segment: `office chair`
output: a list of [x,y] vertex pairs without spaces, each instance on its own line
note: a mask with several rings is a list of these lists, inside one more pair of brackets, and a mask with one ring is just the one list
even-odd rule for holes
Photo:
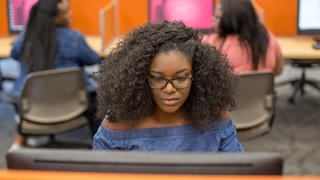
[[250,139],[259,136],[268,132],[271,128],[275,114],[275,103],[274,82],[274,78],[272,72],[254,72],[246,74],[240,74],[240,86],[238,94],[236,98],[237,105],[237,109],[234,111],[230,111],[234,122],[237,129],[239,139]]
[[85,146],[89,148],[92,146],[88,144],[70,143],[60,143],[55,140],[55,135],[61,133],[73,130],[81,127],[87,124],[88,120],[84,115],[84,114],[88,107],[88,103],[86,86],[82,70],[79,68],[68,68],[64,69],[60,69],[40,71],[31,73],[25,78],[25,81],[18,104],[18,108],[20,119],[18,126],[18,131],[23,135],[27,137],[31,135],[49,135],[50,140],[47,146],[57,147],[56,146],[74,147]]
[[[318,61],[316,61],[314,62],[309,64],[307,63],[301,63],[301,64],[292,62],[294,63],[291,64],[294,66],[302,69],[301,78],[299,79],[295,79],[288,82],[289,83],[293,86],[294,89],[292,94],[289,98],[289,103],[294,104],[295,102],[295,97],[296,97],[298,92],[300,92],[301,96],[305,95],[305,85],[309,85],[314,88],[318,90],[320,90],[320,82],[315,80],[311,80],[306,78],[306,69],[308,68],[319,67],[320,65]],[[282,83],[278,85],[282,85],[286,83]]]

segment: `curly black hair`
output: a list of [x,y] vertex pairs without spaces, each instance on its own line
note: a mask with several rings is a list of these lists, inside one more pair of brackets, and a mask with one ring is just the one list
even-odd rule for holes
[[221,111],[230,110],[235,107],[235,95],[238,79],[234,73],[225,56],[221,54],[213,47],[201,43],[201,36],[199,32],[187,27],[182,22],[171,22],[165,21],[161,23],[148,23],[136,29],[127,35],[111,52],[102,62],[97,76],[96,77],[98,84],[97,90],[98,102],[98,116],[103,119],[106,115],[109,122],[113,122],[126,121],[130,123],[136,122],[154,112],[155,107],[148,81],[150,64],[154,57],[159,53],[175,50],[185,55],[190,59],[192,67],[192,75],[193,79],[189,96],[184,105],[185,115],[186,120],[192,123],[197,129],[201,130],[205,122],[221,120]]

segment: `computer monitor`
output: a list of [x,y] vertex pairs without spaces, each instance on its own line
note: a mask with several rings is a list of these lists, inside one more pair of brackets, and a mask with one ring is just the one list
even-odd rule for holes
[[7,165],[8,169],[41,170],[68,171],[99,172],[125,173],[178,174],[231,174],[254,175],[281,175],[283,162],[279,154],[273,153],[252,152],[244,153],[180,153],[158,152],[106,151],[54,149],[31,149],[23,148],[10,151],[7,155]]
[[298,9],[297,26],[298,34],[312,35],[312,36],[316,37],[315,39],[317,43],[314,46],[314,48],[320,49],[320,10],[319,12],[320,6],[320,1],[318,0],[298,0]]
[[184,22],[187,26],[201,31],[204,33],[209,33],[213,31],[213,18],[215,6],[214,0],[149,0],[149,21],[154,23],[156,22],[160,22],[164,20],[173,21],[180,21]]
[[29,15],[29,13],[32,7],[38,0],[7,0],[8,10],[9,33],[18,33],[22,31],[26,26],[28,21]]

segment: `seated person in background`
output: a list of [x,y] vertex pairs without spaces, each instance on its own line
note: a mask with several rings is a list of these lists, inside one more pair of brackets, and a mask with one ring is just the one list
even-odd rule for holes
[[265,28],[259,21],[252,4],[250,0],[222,0],[220,5],[217,8],[214,21],[215,25],[215,33],[204,36],[202,42],[216,47],[222,54],[226,54],[229,61],[234,68],[235,72],[242,73],[253,71],[272,71],[276,75],[281,74],[284,64],[284,60],[283,60],[280,47],[274,35]]
[[[13,45],[11,56],[21,62],[21,70],[20,75],[9,95],[14,98],[19,98],[23,85],[24,78],[28,73],[43,70],[59,68],[74,67],[81,67],[85,65],[92,65],[100,62],[100,58],[98,54],[91,49],[87,44],[83,36],[78,32],[69,28],[71,13],[69,10],[69,3],[65,0],[39,0],[31,9],[27,28],[19,36],[17,40]],[[91,129],[95,131],[94,123],[92,119],[95,112],[95,85],[90,80],[86,73],[85,78],[87,82],[87,87],[91,94],[90,105],[88,113],[91,117],[90,118]],[[21,145],[25,144],[23,136],[18,136],[15,143]]]
[[216,49],[201,43],[200,35],[195,31],[181,23],[164,21],[163,23],[153,24],[149,23],[135,30],[126,36],[101,64],[97,79],[98,85],[97,89],[98,109],[98,115],[104,120],[94,138],[94,150],[128,150],[180,152],[185,151],[214,152],[220,151],[229,152],[242,152],[243,149],[237,138],[236,129],[228,112],[235,104],[235,88],[238,77],[232,73],[232,69],[225,58]]

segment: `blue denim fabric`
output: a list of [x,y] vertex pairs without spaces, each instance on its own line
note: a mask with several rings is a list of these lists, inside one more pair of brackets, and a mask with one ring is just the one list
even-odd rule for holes
[[244,152],[243,148],[237,138],[236,129],[231,117],[227,120],[207,123],[205,126],[205,132],[201,133],[191,125],[176,126],[156,128],[151,128],[132,130],[111,130],[104,127],[103,122],[101,125],[93,140],[94,150],[123,150],[146,151],[184,152],[186,151],[199,152]]
[[[77,31],[68,28],[56,27],[56,40],[57,46],[55,54],[56,54],[56,62],[55,64],[56,68],[77,67],[81,67],[85,65],[92,65],[100,62],[100,58],[98,54],[89,47],[84,38],[82,34]],[[24,77],[28,74],[27,70],[21,62],[20,67],[21,71],[19,77],[15,83],[14,86],[9,94],[13,97],[19,97],[22,89]],[[23,42],[25,31],[20,33],[20,34],[17,40],[13,45],[11,52],[11,57],[18,60],[19,53],[20,53]],[[88,91],[95,91],[96,87],[95,83],[90,79],[86,73],[84,73]]]

